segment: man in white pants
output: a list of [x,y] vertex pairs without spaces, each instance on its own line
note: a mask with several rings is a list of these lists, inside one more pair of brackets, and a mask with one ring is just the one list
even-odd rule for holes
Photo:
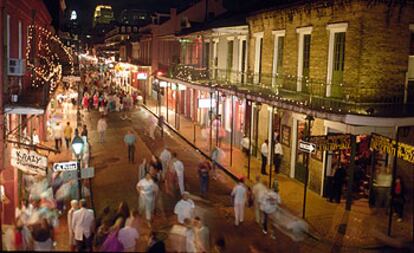
[[155,196],[154,189],[154,182],[153,182],[151,174],[147,173],[145,177],[139,181],[136,187],[137,190],[139,194],[139,207],[141,212],[145,211],[145,216],[149,224],[151,221],[151,217],[152,215]]
[[190,196],[189,192],[183,192],[181,200],[177,202],[174,209],[174,213],[177,215],[177,219],[180,224],[184,224],[185,219],[192,219],[194,214],[195,205],[193,201],[189,198]]
[[180,193],[183,194],[185,190],[184,183],[184,167],[183,163],[179,160],[177,158],[177,153],[174,152],[172,155],[173,159],[173,168],[175,169],[177,176]]
[[244,221],[244,212],[245,204],[247,197],[247,190],[244,184],[244,178],[240,178],[238,183],[233,189],[231,195],[233,198],[234,205],[235,219],[235,225],[237,226]]

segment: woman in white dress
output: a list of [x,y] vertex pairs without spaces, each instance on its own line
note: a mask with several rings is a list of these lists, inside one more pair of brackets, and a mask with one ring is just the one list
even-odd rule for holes
[[139,207],[141,214],[144,210],[145,212],[145,216],[148,222],[150,223],[152,214],[155,196],[154,187],[154,183],[152,179],[152,177],[148,172],[145,177],[139,181],[136,187],[137,190],[139,194]]

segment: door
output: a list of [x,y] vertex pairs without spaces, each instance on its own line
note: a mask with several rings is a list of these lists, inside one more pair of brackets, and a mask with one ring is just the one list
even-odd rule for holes
[[306,170],[305,165],[306,167],[305,161],[306,163],[306,154],[303,152],[299,150],[299,141],[304,139],[305,131],[305,122],[303,121],[298,121],[297,123],[297,127],[296,131],[297,131],[296,143],[296,147],[295,168],[295,179],[296,179],[303,183],[305,182]]

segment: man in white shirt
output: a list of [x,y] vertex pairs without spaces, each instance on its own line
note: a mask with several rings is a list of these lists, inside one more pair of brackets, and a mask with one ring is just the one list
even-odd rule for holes
[[278,139],[275,140],[274,153],[274,159],[273,157],[275,169],[275,173],[279,173],[280,172],[280,168],[283,155],[283,149],[281,144]]
[[244,221],[244,212],[245,204],[247,197],[247,190],[244,184],[244,179],[240,178],[239,182],[233,189],[231,195],[233,198],[235,217],[235,225],[237,226]]
[[62,127],[61,127],[59,122],[57,122],[55,126],[53,128],[53,135],[55,142],[55,149],[59,151],[62,145],[62,141],[63,133]]
[[106,120],[103,115],[98,121],[97,124],[97,129],[99,136],[99,141],[100,143],[104,143],[104,138],[105,132],[107,129],[107,124]]
[[79,203],[80,203],[80,209],[76,210],[73,214],[72,219],[72,226],[74,239],[75,239],[78,251],[92,251],[92,242],[95,224],[94,214],[93,210],[86,208],[86,200],[82,199]]
[[177,202],[174,209],[174,213],[177,215],[177,219],[180,224],[184,224],[184,220],[187,218],[192,219],[194,212],[195,205],[193,201],[188,197],[190,196],[189,192],[183,192],[181,200]]
[[160,158],[162,165],[162,179],[166,178],[165,177],[165,174],[168,169],[168,166],[171,159],[171,153],[166,146],[165,146],[161,153],[160,154],[159,158]]
[[32,144],[35,145],[39,144],[40,143],[40,139],[38,134],[37,133],[36,129],[33,129],[32,136]]
[[265,140],[261,147],[261,156],[262,160],[261,167],[261,174],[266,175],[267,175],[266,170],[267,163],[268,151],[268,140]]
[[184,167],[183,163],[179,160],[177,158],[177,153],[174,152],[172,155],[173,159],[173,168],[175,169],[177,176],[180,193],[183,194],[185,190],[184,183]]
[[146,173],[145,178],[141,179],[138,183],[136,187],[137,190],[139,194],[139,208],[141,212],[145,210],[145,216],[148,222],[151,222],[152,214],[154,203],[155,198],[154,185],[151,174],[150,173]]
[[252,191],[254,199],[254,206],[256,222],[259,224],[261,224],[261,217],[260,202],[259,202],[263,194],[267,191],[267,187],[262,183],[261,176],[257,175],[256,178],[256,184],[252,187]]
[[249,152],[249,140],[248,136],[244,136],[242,139],[240,144],[241,144],[242,149],[243,153],[245,153],[247,156]]
[[124,252],[135,252],[136,250],[136,244],[139,237],[139,233],[138,233],[137,229],[131,226],[130,223],[126,223],[124,227],[118,231],[118,240],[122,243],[124,250]]

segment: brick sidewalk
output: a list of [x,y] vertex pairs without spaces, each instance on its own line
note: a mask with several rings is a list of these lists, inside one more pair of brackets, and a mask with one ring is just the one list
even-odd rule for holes
[[[368,200],[357,200],[353,202],[352,209],[349,213],[345,211],[345,202],[344,200],[339,204],[329,202],[318,194],[309,190],[307,196],[306,219],[309,223],[317,236],[331,244],[339,243],[346,247],[374,247],[383,244],[375,238],[378,232],[386,233],[388,224],[388,217],[385,213],[379,214],[373,214],[373,212],[368,206]],[[303,196],[303,184],[283,174],[278,174],[277,177],[280,184],[280,193],[285,206],[300,218],[302,214]],[[223,167],[232,173],[238,176],[242,175],[247,176],[247,159],[240,149],[233,147],[233,153],[232,166],[230,166],[229,155],[230,149],[228,143],[222,142],[221,147],[227,155],[224,160],[220,161]],[[184,117],[180,116],[180,128],[178,133],[206,154],[210,154],[209,147],[209,141],[201,141],[204,139],[201,133],[201,129],[196,126],[196,142],[194,142],[194,125],[192,121]],[[396,218],[393,218],[392,233],[392,237],[407,241],[413,241],[413,230],[411,225],[413,222],[412,207],[407,204],[406,206],[404,223],[396,223]],[[251,167],[250,184],[253,184],[254,179],[257,175],[261,175],[262,179],[267,185],[269,181],[268,175],[263,177],[260,172],[260,160],[253,156],[251,158]],[[156,101],[149,99],[146,107],[154,113],[156,112]],[[174,111],[169,112],[170,125],[174,126]],[[343,224],[347,224],[346,234],[342,234]],[[163,115],[165,115],[166,108],[162,109]]]

